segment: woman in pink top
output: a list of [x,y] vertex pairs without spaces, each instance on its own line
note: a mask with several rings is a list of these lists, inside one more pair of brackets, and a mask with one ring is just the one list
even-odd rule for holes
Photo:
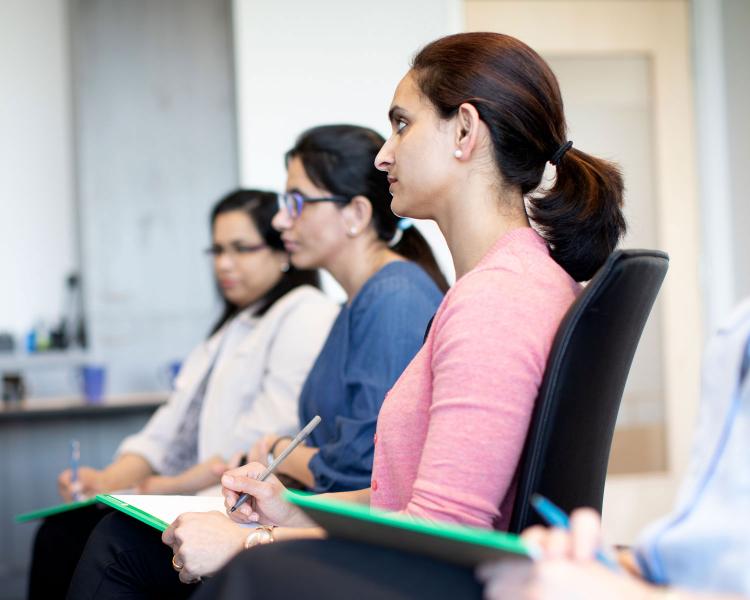
[[[438,309],[424,345],[385,398],[378,420],[371,488],[336,496],[419,517],[485,527],[506,528],[512,509],[517,468],[550,347],[560,321],[579,291],[578,281],[589,280],[617,244],[626,227],[621,211],[623,182],[617,167],[574,148],[567,138],[561,95],[554,75],[538,54],[515,38],[495,33],[468,33],[444,37],[424,47],[397,88],[389,112],[392,134],[376,158],[376,165],[387,174],[395,214],[437,221],[451,251],[458,279]],[[280,500],[281,485],[276,481],[256,482],[253,477],[263,470],[258,464],[226,473],[222,480],[229,508],[243,491],[256,497],[255,510],[246,502],[237,518],[275,524],[275,540],[294,538],[311,522],[297,509]],[[557,168],[549,189],[539,188],[548,162]]]
[[[379,414],[371,488],[330,495],[423,518],[488,527],[506,528],[512,508],[517,467],[551,344],[559,323],[579,290],[577,282],[589,279],[615,247],[626,226],[621,212],[622,180],[616,167],[574,148],[568,139],[558,83],[546,63],[529,47],[512,37],[491,33],[470,33],[445,37],[425,46],[397,87],[389,113],[392,133],[375,160],[389,181],[394,213],[437,222],[448,243],[458,278],[437,311],[425,344],[388,394]],[[232,507],[241,492],[255,497],[231,515],[238,521],[259,521],[265,526],[249,533],[225,518],[187,543],[181,532],[196,528],[190,514],[179,517],[162,536],[174,551],[173,564],[185,583],[213,573],[230,556],[256,544],[266,547],[243,553],[236,563],[199,591],[207,597],[293,597],[371,597],[427,595],[446,597],[473,579],[471,573],[421,558],[339,541],[304,540],[268,546],[269,542],[323,535],[302,512],[282,499],[283,486],[273,476],[261,483],[255,479],[265,467],[256,462],[226,473],[222,479],[227,507]],[[556,167],[555,180],[546,190],[539,187],[549,162]]]

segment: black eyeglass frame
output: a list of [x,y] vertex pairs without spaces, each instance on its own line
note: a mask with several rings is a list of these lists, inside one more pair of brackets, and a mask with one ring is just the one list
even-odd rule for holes
[[208,256],[217,258],[226,253],[238,255],[248,255],[262,250],[269,247],[267,243],[254,244],[254,245],[233,243],[227,248],[217,245],[213,245],[203,251]]
[[330,202],[342,205],[348,204],[351,200],[351,197],[336,195],[328,197],[324,197],[310,198],[298,192],[287,192],[277,194],[279,209],[287,212],[291,218],[295,219],[300,215],[305,204],[309,204],[325,202]]

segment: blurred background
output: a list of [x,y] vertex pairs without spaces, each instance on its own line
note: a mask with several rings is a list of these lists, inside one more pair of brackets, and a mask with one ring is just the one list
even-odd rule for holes
[[[624,167],[629,234],[623,246],[659,248],[671,254],[670,270],[642,339],[623,400],[611,460],[603,517],[615,542],[630,542],[640,527],[669,508],[687,459],[698,396],[700,356],[705,337],[750,289],[749,237],[750,133],[749,0],[733,0],[347,0],[0,0],[0,361],[4,397],[0,421],[0,598],[23,597],[33,524],[11,524],[12,515],[56,502],[54,475],[64,467],[68,439],[80,436],[87,464],[105,465],[122,436],[139,427],[169,391],[169,366],[205,336],[219,309],[208,260],[200,253],[209,243],[208,210],[220,196],[237,185],[281,189],[284,184],[283,154],[302,130],[321,123],[350,122],[370,126],[388,136],[387,110],[395,87],[418,48],[436,37],[460,31],[491,30],[518,36],[547,58],[561,83],[571,138],[580,149],[615,160]],[[79,369],[86,364],[106,367],[106,406],[81,405]],[[448,275],[452,276],[450,257],[435,227],[423,223]],[[340,299],[340,292],[329,280],[327,291]]]

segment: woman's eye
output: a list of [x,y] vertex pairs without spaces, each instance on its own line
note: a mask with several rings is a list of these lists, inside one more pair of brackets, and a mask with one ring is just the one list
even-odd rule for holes
[[405,128],[407,124],[404,120],[399,119],[396,124],[396,131],[400,133]]

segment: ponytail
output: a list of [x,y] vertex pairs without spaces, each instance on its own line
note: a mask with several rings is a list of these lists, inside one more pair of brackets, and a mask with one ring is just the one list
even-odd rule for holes
[[552,188],[541,194],[533,194],[528,197],[528,214],[550,247],[551,256],[577,281],[588,281],[615,248],[626,227],[621,208],[623,200],[623,182],[620,170],[615,164],[592,156],[571,147],[556,163],[556,178]]
[[[527,199],[529,216],[549,245],[551,256],[577,281],[589,280],[614,249],[626,228],[622,213],[623,185],[621,174],[615,165],[576,150],[566,139],[566,126],[562,100],[557,80],[546,62],[531,48],[513,37],[497,33],[473,32],[448,36],[430,43],[418,53],[413,62],[413,72],[421,92],[432,104],[442,119],[452,118],[462,103],[471,103],[489,130],[495,161],[504,185],[519,190]],[[557,166],[557,178],[551,190],[538,191],[547,161]]]

